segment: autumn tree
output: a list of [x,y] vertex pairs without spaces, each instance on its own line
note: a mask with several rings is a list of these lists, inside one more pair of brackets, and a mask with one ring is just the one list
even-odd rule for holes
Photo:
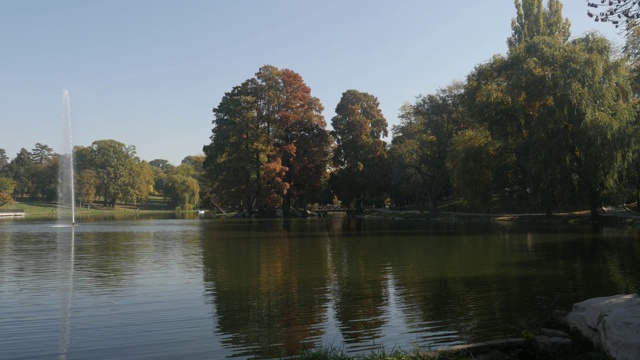
[[14,201],[12,195],[14,191],[16,184],[14,180],[10,178],[6,177],[0,177],[0,207],[8,204],[12,204]]
[[96,197],[97,188],[99,181],[95,170],[87,169],[81,171],[76,176],[76,181],[77,185],[75,189],[78,201],[80,202],[80,207],[84,204],[91,204],[95,201]]
[[273,207],[281,203],[286,216],[291,204],[304,195],[310,195],[319,183],[318,179],[326,169],[330,139],[324,128],[325,124],[321,114],[322,106],[317,98],[311,96],[310,89],[298,74],[290,70],[266,65],[252,78],[235,87],[225,95],[214,112],[215,117],[210,144],[203,149],[206,156],[204,164],[207,175],[203,186],[217,202],[229,206],[241,206],[250,214],[256,208]]
[[336,107],[336,115],[332,119],[333,132],[331,133],[337,143],[332,158],[335,169],[331,179],[332,188],[344,206],[354,205],[357,213],[361,213],[363,209],[363,203],[371,199],[382,197],[388,191],[389,171],[389,164],[387,160],[386,143],[382,140],[382,136],[387,136],[387,122],[380,109],[378,99],[373,95],[355,90],[348,90],[342,94],[341,100]]

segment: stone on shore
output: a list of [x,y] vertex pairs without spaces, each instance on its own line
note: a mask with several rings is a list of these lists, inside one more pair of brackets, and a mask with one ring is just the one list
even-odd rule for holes
[[574,304],[572,311],[565,319],[568,324],[575,327],[585,336],[591,340],[596,347],[603,349],[616,360],[631,360],[640,358],[640,297],[636,294],[620,295],[590,299]]

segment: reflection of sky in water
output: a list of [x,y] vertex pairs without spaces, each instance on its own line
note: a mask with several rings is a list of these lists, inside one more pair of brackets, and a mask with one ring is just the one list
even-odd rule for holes
[[85,222],[75,229],[50,227],[55,222],[20,220],[0,223],[0,345],[4,356],[30,358],[148,358],[208,358],[268,356],[279,357],[324,344],[354,352],[379,348],[439,347],[518,334],[522,321],[532,316],[546,317],[555,309],[569,310],[571,303],[590,297],[638,291],[640,248],[635,229],[621,228],[594,229],[578,227],[552,228],[542,231],[510,224],[508,229],[495,224],[433,224],[402,222],[373,222],[351,223],[349,219],[336,218],[293,221],[287,228],[277,221],[225,220],[141,220]]

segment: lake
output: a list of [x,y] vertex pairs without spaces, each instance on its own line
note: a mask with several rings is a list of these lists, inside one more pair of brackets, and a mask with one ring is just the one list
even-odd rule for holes
[[520,335],[527,325],[548,319],[555,310],[570,310],[572,304],[587,298],[640,291],[640,238],[637,228],[555,224],[477,223],[431,223],[423,221],[360,220],[338,215],[324,219],[269,220],[247,219],[80,219],[76,229],[55,227],[55,220],[0,220],[0,359],[169,359],[278,358],[297,354],[309,348],[329,345],[355,353],[378,348],[431,349],[457,344]]

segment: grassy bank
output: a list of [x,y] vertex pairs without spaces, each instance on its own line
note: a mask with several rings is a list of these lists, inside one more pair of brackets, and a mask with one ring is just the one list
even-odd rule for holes
[[[161,213],[173,213],[176,209],[171,209],[166,203],[162,197],[151,197],[145,204],[133,205],[127,205],[117,204],[115,208],[104,207],[99,204],[95,204],[90,207],[76,207],[75,212],[77,217],[88,216],[92,216],[108,214],[127,214],[142,213],[146,214]],[[26,200],[21,200],[12,204],[8,204],[1,207],[1,209],[23,210],[26,216],[37,218],[56,218],[59,216],[70,216],[71,210],[69,206],[62,205],[51,203]]]

